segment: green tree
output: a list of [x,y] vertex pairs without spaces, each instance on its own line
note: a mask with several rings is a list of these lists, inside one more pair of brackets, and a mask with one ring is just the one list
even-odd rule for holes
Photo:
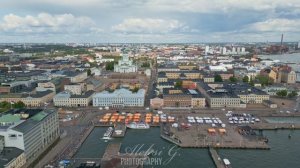
[[87,71],[87,75],[90,76],[91,76],[91,69],[88,69]]
[[266,86],[270,84],[270,81],[268,77],[266,76],[262,76],[260,75],[255,78],[260,82],[262,86]]
[[116,63],[112,62],[108,62],[107,64],[106,62],[106,70],[114,70],[114,64]]
[[142,67],[146,67],[144,68],[150,67],[150,63],[146,62],[144,62],[141,66]]
[[181,88],[182,86],[182,81],[176,81],[175,86],[175,88]]
[[254,82],[252,78],[250,78],[249,84],[252,86],[254,86]]
[[289,98],[292,98],[297,96],[299,94],[295,91],[293,91],[287,95]]
[[276,95],[280,97],[286,97],[287,95],[287,90],[282,90],[277,92],[276,91]]
[[11,106],[12,105],[8,102],[6,101],[4,101],[0,103],[0,108],[5,109],[9,109]]
[[229,80],[230,82],[235,83],[238,81],[237,78],[236,78],[232,76],[229,78]]
[[244,76],[242,80],[244,83],[248,83],[249,81],[249,77],[248,76]]
[[13,104],[13,108],[24,108],[25,106],[25,105],[22,101],[18,101],[18,102]]
[[223,81],[222,77],[218,74],[219,75],[215,75],[214,78],[215,82],[223,82]]
[[137,93],[139,89],[140,88],[136,87],[133,89],[132,90],[133,93]]

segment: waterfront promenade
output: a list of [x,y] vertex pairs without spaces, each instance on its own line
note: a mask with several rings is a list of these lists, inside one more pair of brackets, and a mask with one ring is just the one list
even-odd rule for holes
[[225,168],[225,166],[223,162],[222,161],[222,160],[215,149],[210,147],[209,150],[210,155],[213,160],[216,167],[217,168]]

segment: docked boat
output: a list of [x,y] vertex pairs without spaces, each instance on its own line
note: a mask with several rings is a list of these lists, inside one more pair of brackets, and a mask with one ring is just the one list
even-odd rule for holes
[[131,122],[131,123],[126,125],[127,128],[136,129],[149,129],[150,127],[150,125],[149,124],[140,122],[140,123],[135,122]]
[[231,168],[231,164],[229,160],[225,158],[224,157],[223,161],[226,168]]
[[111,127],[110,126],[104,134],[103,138],[101,139],[106,139],[106,140],[110,139],[113,133],[113,128]]

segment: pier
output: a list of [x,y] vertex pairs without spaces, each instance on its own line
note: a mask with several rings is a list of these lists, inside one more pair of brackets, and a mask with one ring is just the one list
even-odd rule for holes
[[101,161],[102,162],[108,161],[115,157],[116,157],[120,154],[119,153],[121,147],[121,143],[112,143],[108,144],[108,145],[102,158]]
[[214,149],[216,148],[209,147],[209,151],[210,155],[213,160],[216,167],[217,168],[225,168],[225,166],[222,161],[222,160],[219,156],[216,150]]
[[300,129],[300,124],[296,123],[259,123],[250,127],[252,127],[252,129],[261,130],[271,130],[286,129]]
[[112,135],[112,137],[116,138],[120,138],[125,136],[127,128],[125,124],[120,123],[116,123],[114,126],[114,131]]
[[217,132],[218,129],[214,129],[217,131],[214,133],[210,133],[206,130],[210,127],[205,128],[203,125],[202,127],[196,126],[192,127],[188,130],[183,129],[179,128],[173,128],[166,124],[161,124],[161,138],[162,138],[183,148],[209,148],[209,147],[229,149],[258,149],[269,150],[270,148],[265,141],[265,140],[260,137],[256,136],[244,136],[238,133],[235,127],[230,127],[226,128],[226,133]]

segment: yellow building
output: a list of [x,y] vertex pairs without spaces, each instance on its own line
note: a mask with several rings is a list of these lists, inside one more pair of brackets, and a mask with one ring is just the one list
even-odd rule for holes
[[192,65],[178,65],[178,68],[181,70],[192,70],[197,69],[197,66],[195,65],[190,64]]
[[166,72],[166,77],[169,79],[178,79],[180,76],[180,72]]
[[195,108],[200,108],[205,107],[206,104],[205,99],[204,97],[194,97],[191,99],[192,103],[192,107]]
[[16,94],[0,95],[0,102],[5,102],[3,101],[10,102],[15,102],[15,103],[20,101],[24,103],[27,107],[36,107],[43,106],[45,102],[46,103],[52,101],[53,98],[55,94],[53,91],[49,90],[41,92],[36,92],[36,93],[31,95],[25,94]]
[[242,100],[243,102],[249,104],[247,103],[251,104],[262,103],[264,102],[262,101],[269,100],[270,96],[266,94],[260,95],[262,94],[240,94],[242,95],[237,95],[241,98],[241,102]]
[[0,152],[0,166],[3,166],[3,168],[20,168],[24,166],[26,162],[26,158],[23,150],[13,147],[4,147],[1,152],[1,149]]
[[201,77],[200,73],[198,72],[187,72],[183,74],[185,75],[187,79],[200,79]]
[[168,78],[166,77],[158,77],[157,79],[157,83],[163,82],[167,82],[168,80]]

